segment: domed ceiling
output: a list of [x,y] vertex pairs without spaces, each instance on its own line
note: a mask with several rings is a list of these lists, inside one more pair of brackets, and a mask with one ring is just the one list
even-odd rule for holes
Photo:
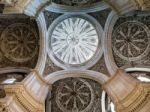
[[65,14],[63,15],[61,14],[48,11],[44,11],[44,13],[46,21],[49,34],[48,39],[48,56],[47,63],[46,65],[44,74],[47,74],[58,70],[65,69],[81,69],[79,70],[90,68],[97,71],[101,71],[108,74],[103,58],[102,42],[103,38],[102,36],[103,32],[103,28],[105,24],[106,20],[107,17],[110,11],[110,9],[106,9],[106,10],[93,13],[85,14]]
[[[64,16],[61,16],[57,19],[54,22],[51,26],[49,30],[50,31],[49,38],[49,52],[53,54],[50,54],[50,58],[52,58],[54,62],[55,63],[59,66],[57,63],[58,63],[70,66],[71,67],[75,66],[78,67],[78,65],[83,65],[88,62],[96,55],[100,55],[102,54],[101,45],[98,44],[101,44],[102,28],[98,29],[99,28],[95,28],[96,24],[92,22],[93,18],[91,20],[90,18],[92,17],[81,15],[71,15],[68,17]],[[65,67],[60,66],[60,67],[65,68]],[[59,62],[57,61],[58,59],[59,61]]]
[[[114,75],[114,71],[119,68],[127,69],[126,68],[142,67],[149,68],[150,64],[150,19],[149,12],[144,13],[140,11],[130,13],[126,13],[121,10],[115,12],[112,10],[116,10],[115,6],[111,5],[110,7],[101,0],[52,0],[49,4],[43,3],[45,5],[37,8],[36,19],[23,15],[6,15],[0,16],[0,68],[5,69],[9,67],[19,70],[23,68],[36,69],[36,65],[38,65],[39,69],[44,68],[39,73],[44,80],[48,78],[53,74],[61,73],[61,80],[56,79],[57,81],[53,84],[46,103],[46,107],[51,109],[46,109],[47,112],[104,112],[107,110],[111,112],[111,101],[101,87],[100,82],[96,82],[97,74],[90,74],[91,72],[102,74],[107,77]],[[88,74],[92,75],[93,79],[88,77],[84,78],[83,79],[82,74],[74,73],[78,75],[78,76],[66,78],[62,77],[65,75],[64,71],[71,72],[66,74],[72,75],[73,71],[78,72],[82,71]],[[5,73],[1,79],[11,77],[11,75],[18,77],[19,82],[25,77],[27,73],[13,72],[11,73]],[[149,72],[132,72],[129,74],[136,78],[141,76],[149,78]],[[126,1],[122,2],[116,2],[124,8],[122,4],[130,3],[132,1]],[[124,16],[118,16],[119,12],[123,12]]]

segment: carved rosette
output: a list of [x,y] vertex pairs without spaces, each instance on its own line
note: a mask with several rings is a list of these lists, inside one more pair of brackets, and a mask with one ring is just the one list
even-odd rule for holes
[[6,57],[12,61],[17,62],[25,62],[30,60],[36,55],[38,48],[38,44],[37,33],[29,26],[23,23],[17,23],[9,26],[2,32],[1,39],[1,49],[5,56]]
[[86,112],[91,109],[92,106],[94,101],[94,95],[93,90],[91,86],[88,82],[83,79],[77,78],[73,78],[72,81],[61,82],[58,89],[57,88],[56,102],[59,108],[64,112]]
[[136,61],[143,58],[144,57],[149,53],[150,39],[150,32],[148,27],[142,23],[137,21],[128,21],[121,24],[114,30],[112,40],[113,49],[114,53],[122,59],[128,61]]

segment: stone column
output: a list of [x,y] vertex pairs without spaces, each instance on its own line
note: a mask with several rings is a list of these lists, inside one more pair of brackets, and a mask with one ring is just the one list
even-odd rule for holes
[[150,84],[144,83],[141,82],[135,79],[123,71],[124,70],[119,69],[114,76],[111,77],[107,82],[103,84],[103,87],[104,89],[112,100],[116,107],[116,111],[119,112],[149,112],[150,110]]

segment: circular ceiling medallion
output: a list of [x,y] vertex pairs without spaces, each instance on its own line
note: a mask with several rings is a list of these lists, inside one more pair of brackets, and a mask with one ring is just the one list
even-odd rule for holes
[[77,78],[73,78],[72,81],[66,82],[62,82],[57,90],[56,101],[57,104],[60,109],[64,112],[86,112],[92,107],[94,100],[94,94],[93,90],[91,86],[88,82],[83,79]]
[[150,32],[148,27],[142,23],[141,22],[133,21],[127,21],[118,26],[114,32],[113,31],[113,36],[112,40],[113,48],[114,52],[121,58],[128,61],[135,61],[140,59],[147,55],[149,49],[150,43]]
[[24,62],[28,61],[33,57],[34,57],[37,52],[38,46],[37,33],[29,26],[23,23],[15,23],[17,24],[13,24],[9,26],[2,32],[1,39],[2,39],[1,42],[1,49],[5,56],[12,61],[19,62]]
[[[50,34],[50,40],[49,47],[53,53],[53,57],[58,60],[65,65],[70,65],[72,66],[81,65],[91,60],[98,50],[98,49],[100,42],[100,36],[98,33],[98,31],[93,23],[89,20],[81,16],[72,16],[63,19],[56,23],[52,30]],[[101,32],[100,33],[101,35]]]

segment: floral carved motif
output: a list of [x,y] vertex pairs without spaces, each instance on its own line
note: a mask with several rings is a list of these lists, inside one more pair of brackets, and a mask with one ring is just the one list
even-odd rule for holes
[[17,62],[24,62],[28,61],[33,57],[36,55],[38,48],[38,41],[36,32],[29,26],[23,23],[17,23],[9,26],[2,32],[1,39],[2,39],[1,44],[1,49],[5,56],[6,57],[12,61]]
[[58,106],[63,112],[84,112],[88,110],[92,105],[94,98],[93,90],[89,83],[82,79],[72,79],[74,80],[73,83],[68,82],[66,83],[61,83],[61,84],[57,91],[56,102]]
[[118,26],[114,32],[113,33],[113,38],[112,42],[113,46],[113,51],[122,59],[128,61],[135,61],[141,59],[148,54],[150,43],[150,32],[148,27],[142,23],[141,22],[133,21],[127,21]]

